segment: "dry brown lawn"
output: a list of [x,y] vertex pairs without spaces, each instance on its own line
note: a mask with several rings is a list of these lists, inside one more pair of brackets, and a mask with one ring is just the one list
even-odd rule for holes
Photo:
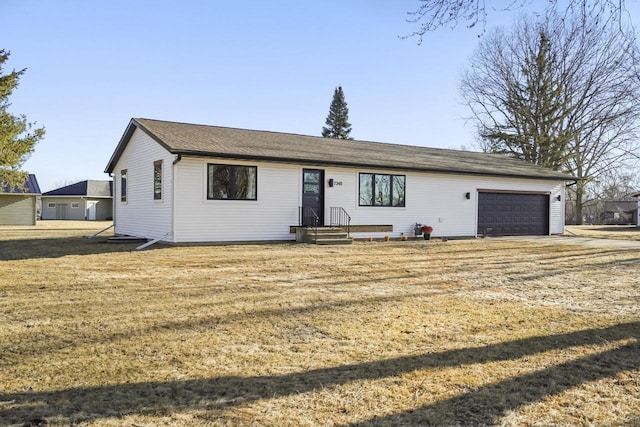
[[174,425],[448,425],[455,424],[540,425],[640,425],[640,250],[584,247],[498,240],[357,242],[352,246],[328,247],[294,244],[173,247],[156,245],[139,252],[130,244],[107,244],[103,236],[90,240],[85,237],[106,224],[46,222],[34,227],[0,227],[0,425],[116,425],[139,426]]
[[586,237],[607,239],[640,241],[640,227],[623,225],[625,226],[599,225],[584,225],[580,226],[566,226],[566,235],[574,235],[580,237]]

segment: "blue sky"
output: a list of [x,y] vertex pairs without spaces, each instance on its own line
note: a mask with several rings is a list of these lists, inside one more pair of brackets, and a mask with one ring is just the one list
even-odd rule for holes
[[[446,148],[470,147],[474,142],[473,127],[462,119],[465,113],[457,92],[458,78],[478,42],[478,31],[459,26],[457,30],[443,29],[427,35],[420,46],[415,38],[402,40],[399,36],[409,34],[416,26],[406,22],[406,12],[417,8],[418,0],[288,0],[254,1],[78,0],[3,0],[0,9],[0,47],[12,52],[4,70],[29,68],[11,98],[11,111],[46,127],[47,133],[23,168],[36,175],[44,192],[82,179],[109,179],[103,171],[130,118],[137,117],[304,134],[319,136],[336,86],[342,85],[348,105],[355,139]],[[490,23],[508,22],[515,14],[506,14]]]

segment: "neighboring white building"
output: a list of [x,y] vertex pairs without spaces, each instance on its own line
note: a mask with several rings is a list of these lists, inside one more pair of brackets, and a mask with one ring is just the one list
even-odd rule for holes
[[113,211],[112,182],[107,180],[85,180],[79,182],[46,192],[42,194],[42,204],[41,219],[46,220],[110,220],[113,216]]
[[132,118],[104,171],[114,177],[114,221],[116,234],[159,239],[169,242],[222,242],[295,240],[295,226],[307,225],[309,211],[317,215],[321,226],[335,223],[334,213],[347,212],[351,219],[351,231],[356,237],[413,236],[415,223],[432,225],[434,237],[466,237],[484,235],[537,235],[560,234],[564,232],[565,183],[574,177],[503,156],[480,153],[318,137]]

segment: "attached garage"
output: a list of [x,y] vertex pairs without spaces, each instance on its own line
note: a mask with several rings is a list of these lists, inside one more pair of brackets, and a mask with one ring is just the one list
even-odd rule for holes
[[550,198],[548,194],[500,192],[479,191],[478,196],[478,235],[549,235],[549,214]]

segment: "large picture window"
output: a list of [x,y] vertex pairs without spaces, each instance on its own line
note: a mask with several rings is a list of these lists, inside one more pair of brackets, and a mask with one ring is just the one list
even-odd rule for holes
[[406,177],[403,175],[377,174],[367,173],[359,173],[359,206],[380,206],[405,207],[405,187]]
[[207,185],[207,198],[214,200],[257,200],[257,167],[253,166],[224,165],[220,164],[208,164]]

